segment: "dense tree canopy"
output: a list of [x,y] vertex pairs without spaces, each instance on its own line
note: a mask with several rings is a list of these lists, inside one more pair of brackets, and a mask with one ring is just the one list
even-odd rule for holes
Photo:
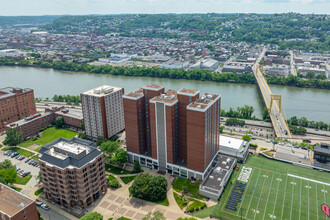
[[12,146],[16,146],[18,144],[22,141],[22,132],[17,131],[17,129],[15,128],[8,128],[6,131],[7,136],[6,137],[3,143],[6,145]]

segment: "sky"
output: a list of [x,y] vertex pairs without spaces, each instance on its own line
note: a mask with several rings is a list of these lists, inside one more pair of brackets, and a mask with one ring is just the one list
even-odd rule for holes
[[150,14],[159,13],[247,13],[277,13],[294,12],[306,14],[314,13],[317,14],[330,14],[330,0],[0,0],[0,16],[36,15],[58,15],[69,14],[74,15],[97,14],[120,14],[127,13],[131,14],[140,13],[146,13]]

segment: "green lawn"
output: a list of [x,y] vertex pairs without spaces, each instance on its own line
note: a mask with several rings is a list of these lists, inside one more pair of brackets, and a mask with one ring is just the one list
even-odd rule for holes
[[126,177],[120,177],[121,180],[126,184],[130,183],[136,176],[130,176]]
[[36,155],[31,158],[32,159],[36,161],[38,161],[38,155]]
[[187,179],[179,178],[177,178],[174,183],[173,185],[173,189],[178,192],[182,192],[184,187],[186,186],[188,187],[188,191],[191,195],[192,196],[198,199],[204,200],[207,199],[203,196],[199,195],[199,187],[201,183],[201,181],[197,181],[193,182]]
[[[242,171],[235,172],[225,188],[223,195],[213,211],[212,216],[221,219],[230,219],[234,220],[245,219],[298,219],[303,220],[322,219],[329,219],[321,209],[321,204],[328,204],[329,198],[330,186],[324,183],[330,183],[330,177],[329,173],[297,166],[265,158],[265,157],[251,155],[248,159],[244,166],[252,169],[247,182],[245,183],[239,180],[237,174]],[[233,188],[237,183],[246,184],[243,191]],[[241,197],[238,201],[237,196]]]
[[23,177],[23,178],[17,175],[16,177],[15,184],[26,185],[28,181],[32,178],[32,175],[27,175],[29,176]]
[[209,217],[211,213],[215,207],[216,206],[210,206],[212,207],[205,208],[197,212],[192,213],[191,215],[195,217],[201,218],[205,218]]
[[44,189],[43,187],[39,189],[34,193],[37,197],[38,196],[42,193],[43,193]]
[[9,187],[19,192],[23,189],[18,187],[13,186],[11,186]]
[[33,141],[32,139],[30,140],[25,141],[19,144],[19,146],[26,147],[28,147],[35,144],[40,145],[44,145],[60,137],[66,138],[68,139],[73,137],[78,133],[67,129],[56,129],[54,126],[43,131],[41,137],[36,140]]
[[4,150],[2,151],[12,150],[20,154],[21,155],[26,156],[24,157],[29,157],[33,155],[34,155],[34,154],[26,150],[16,147],[7,147],[1,150]]
[[105,166],[106,171],[107,171],[114,174],[118,175],[123,174],[133,174],[133,172],[131,171],[125,170],[121,168],[116,167],[106,163]]
[[173,192],[173,196],[174,196],[176,202],[180,208],[181,209],[182,209],[188,204],[184,203],[184,202],[179,196],[177,193]]
[[125,217],[121,217],[116,220],[132,220],[130,219]]

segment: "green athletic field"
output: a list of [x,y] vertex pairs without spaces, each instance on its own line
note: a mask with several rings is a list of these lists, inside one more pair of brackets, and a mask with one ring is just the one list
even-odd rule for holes
[[[272,160],[259,156],[252,155],[244,165],[240,165],[240,171],[234,173],[231,179],[226,186],[225,191],[219,202],[215,207],[211,215],[220,219],[272,219],[289,220],[291,219],[304,220],[330,219],[321,209],[321,204],[326,204],[330,207],[330,174],[328,173],[292,165],[285,163]],[[252,168],[251,174],[244,191],[241,195],[241,202],[238,202],[230,196],[235,186],[239,174],[243,166]],[[236,211],[229,210],[225,207],[231,207],[234,204]],[[240,190],[235,190],[234,194]]]

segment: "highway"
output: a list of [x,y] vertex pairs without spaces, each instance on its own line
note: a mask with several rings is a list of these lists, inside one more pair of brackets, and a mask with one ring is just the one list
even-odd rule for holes
[[257,67],[260,61],[264,56],[267,49],[265,47],[263,51],[262,51],[253,67],[254,74],[258,84],[263,97],[265,103],[267,107],[270,111],[270,116],[272,123],[274,129],[277,137],[284,138],[291,138],[291,136],[290,131],[286,122],[283,116],[280,112],[278,104],[274,102],[271,109],[270,110],[271,98],[272,93],[265,78],[261,72]]

